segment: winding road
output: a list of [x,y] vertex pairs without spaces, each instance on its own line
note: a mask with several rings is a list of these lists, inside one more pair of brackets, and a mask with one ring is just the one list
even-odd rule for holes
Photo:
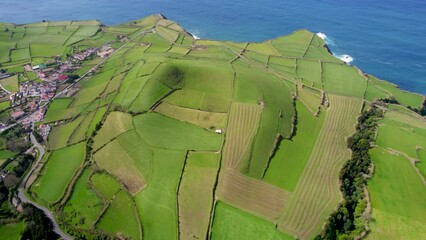
[[20,200],[22,202],[31,204],[45,213],[46,216],[51,220],[53,224],[53,228],[54,232],[58,234],[62,239],[67,240],[71,240],[74,238],[72,237],[61,230],[52,212],[48,209],[33,201],[32,201],[26,197],[24,192],[25,190],[25,186],[29,178],[33,173],[36,167],[40,162],[45,154],[45,150],[43,146],[38,142],[32,132],[31,131],[30,137],[32,144],[33,142],[34,147],[38,149],[39,153],[39,155],[36,161],[32,166],[30,170],[25,177],[21,182],[18,189],[17,196]]
[[[47,208],[27,198],[25,194],[25,187],[29,178],[34,172],[37,167],[41,161],[45,153],[45,149],[36,139],[31,131],[30,137],[32,144],[33,142],[34,147],[38,149],[39,155],[36,161],[32,164],[31,168],[20,184],[16,195],[20,200],[22,202],[31,204],[40,210],[44,212],[47,217],[51,220],[53,224],[53,228],[54,232],[58,234],[62,239],[67,240],[71,240],[75,238],[62,231],[57,222],[53,213]],[[72,84],[57,94],[51,99],[47,102],[40,106],[41,108],[46,106],[54,99],[67,92],[70,88],[76,84],[85,77],[92,71],[104,63],[107,59],[126,46],[132,41],[130,40],[124,44],[119,48],[112,54],[105,58],[95,66],[88,71],[84,74]],[[137,37],[148,32],[152,32],[155,27],[142,31],[134,37]],[[12,124],[0,130],[0,132],[4,131],[16,125],[17,124]],[[34,121],[32,124],[32,129],[34,129]],[[26,117],[32,117],[31,115]]]

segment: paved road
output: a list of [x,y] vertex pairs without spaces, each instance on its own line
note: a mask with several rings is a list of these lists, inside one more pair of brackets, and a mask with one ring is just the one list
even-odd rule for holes
[[[26,175],[22,181],[18,189],[17,197],[21,200],[21,202],[29,203],[33,205],[37,208],[44,212],[48,218],[52,221],[54,229],[53,229],[62,239],[67,240],[71,240],[74,238],[61,230],[52,212],[48,209],[35,202],[32,201],[25,196],[25,186],[29,178],[35,170],[38,165],[42,159],[45,153],[45,149],[36,139],[31,131],[30,138],[35,148],[39,149],[39,155],[35,163],[33,163],[31,168]],[[90,70],[84,74],[72,84],[62,91],[57,94],[51,99],[40,107],[44,107],[51,101],[67,91],[73,86],[90,73]],[[106,61],[109,57],[113,55],[113,54],[107,57],[97,64],[93,69],[98,67]],[[146,33],[152,31],[153,28],[139,32],[136,37]],[[129,44],[132,41],[129,41],[116,50],[114,53],[117,52]],[[12,124],[0,130],[0,132],[12,127],[17,124]],[[32,123],[32,129],[34,129],[34,123]],[[27,117],[32,117],[31,115]]]
[[44,212],[48,218],[52,221],[53,225],[53,229],[61,238],[65,240],[70,240],[74,238],[70,236],[61,230],[52,212],[48,209],[32,201],[26,197],[24,192],[27,181],[34,171],[36,167],[42,159],[45,153],[45,149],[36,139],[32,132],[30,135],[31,142],[35,145],[33,146],[39,150],[39,155],[36,161],[32,166],[32,167],[21,183],[18,189],[18,193],[17,196],[20,200],[22,202],[29,203],[33,205],[37,208]]

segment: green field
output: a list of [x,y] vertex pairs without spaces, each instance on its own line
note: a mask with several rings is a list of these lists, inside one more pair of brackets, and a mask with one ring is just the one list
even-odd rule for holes
[[[324,239],[351,239],[363,230],[358,228],[365,222],[371,230],[368,239],[424,239],[426,187],[423,180],[426,175],[426,120],[420,114],[425,96],[403,91],[393,84],[378,79],[342,62],[331,54],[320,37],[306,30],[299,30],[289,35],[255,43],[195,39],[178,24],[159,15],[153,15],[146,18],[108,27],[97,21],[40,22],[32,24],[8,25],[0,24],[0,62],[5,70],[16,75],[0,81],[7,91],[17,91],[21,81],[40,81],[34,72],[24,70],[25,63],[49,65],[56,55],[63,60],[70,54],[94,47],[101,48],[106,44],[116,49],[94,72],[90,73],[74,86],[78,90],[73,96],[56,98],[49,104],[43,123],[52,126],[46,145],[46,154],[31,180],[27,195],[52,211],[61,227],[76,238],[93,239],[313,239],[319,234],[333,234],[325,231],[334,227],[338,236]],[[363,174],[357,174],[353,180],[347,178],[357,167],[341,169],[358,157],[355,147],[370,149],[375,171],[366,181],[371,202],[363,216],[359,216],[367,196],[363,196]],[[23,224],[0,226],[0,236],[17,240]],[[104,59],[94,56],[82,62],[82,67],[66,74],[84,74]],[[8,150],[14,141],[5,130],[0,163],[18,153]],[[3,123],[8,120],[10,104],[6,96],[0,105]],[[364,118],[368,108],[385,113],[383,119]],[[353,199],[359,204],[347,200],[347,186],[355,186]],[[5,169],[17,169],[18,160],[13,160]],[[361,163],[365,174],[369,168]],[[337,220],[336,225],[324,223]],[[340,215],[332,215],[335,209]]]
[[222,140],[222,136],[212,132],[210,132],[197,126],[175,120],[156,113],[148,113],[146,114],[139,115],[133,118],[133,123],[136,130],[140,135],[149,145],[162,148],[166,148],[178,150],[192,149],[193,150],[219,150]]
[[49,136],[48,143],[49,149],[59,149],[67,146],[68,143],[72,135],[83,119],[83,117],[78,117],[78,118],[66,124],[53,127]]
[[132,157],[120,143],[117,139],[112,141],[98,151],[94,154],[94,159],[97,165],[102,169],[108,172],[118,178],[123,184],[131,193],[135,193],[141,190],[146,184],[146,180],[142,174],[142,173],[136,166],[136,160],[138,159],[133,159]]
[[99,131],[94,139],[94,144],[93,148],[96,150],[98,149],[119,135],[133,128],[132,123],[132,115],[119,112],[111,112],[107,117],[105,121],[101,130]]
[[289,240],[294,238],[277,230],[273,224],[267,221],[252,215],[226,204],[219,202],[215,208],[215,213],[212,231],[212,239],[239,239],[243,240],[250,239],[256,240],[257,239],[278,239]]
[[[361,110],[361,100],[355,98],[333,95],[329,95],[331,105],[327,112],[321,129],[308,161],[296,185],[295,189],[292,193],[288,204],[284,210],[279,223],[279,229],[294,233],[300,238],[307,239],[312,238],[320,229],[323,223],[323,219],[330,214],[340,199],[340,193],[338,189],[339,172],[344,163],[350,156],[350,151],[346,147],[346,138],[352,134],[355,130],[356,118]],[[316,201],[319,198],[324,200],[320,202]]]
[[373,178],[368,185],[372,204],[372,232],[369,238],[372,239],[420,239],[426,236],[426,232],[423,226],[426,224],[425,216],[426,214],[426,207],[424,203],[426,196],[426,190],[408,159],[400,155],[393,154],[382,148],[374,148],[371,153],[375,167],[375,173]]
[[9,77],[1,80],[0,83],[3,87],[4,88],[8,91],[13,92],[17,92],[19,88],[18,83],[18,75],[14,75],[14,76]]
[[109,174],[103,173],[96,173],[91,176],[91,182],[92,182],[95,189],[107,200],[111,200],[122,188],[119,182],[111,176]]
[[134,204],[130,196],[124,191],[119,191],[115,196],[112,201],[107,210],[102,216],[96,227],[103,230],[108,233],[115,235],[126,237],[133,239],[140,239],[140,226],[138,221]]
[[298,116],[298,128],[295,137],[291,140],[282,140],[274,156],[271,160],[269,167],[264,177],[265,181],[280,187],[288,191],[294,191],[297,183],[309,159],[317,139],[320,130],[324,122],[326,112],[323,112],[319,117],[315,117],[308,111],[304,105],[299,102],[296,105]]
[[7,240],[17,240],[21,239],[21,232],[23,231],[25,226],[23,222],[18,222],[20,223],[1,224],[0,227],[0,236],[2,236],[2,239]]
[[359,97],[363,97],[365,91],[367,86],[367,80],[360,74],[356,68],[350,66],[344,65],[340,65],[332,63],[322,63],[322,76],[325,90],[330,93],[344,95]]
[[177,239],[178,231],[178,219],[176,203],[177,199],[177,189],[179,180],[185,157],[185,152],[159,149],[156,149],[154,153],[154,166],[152,176],[150,179],[151,184],[148,184],[146,188],[141,192],[135,195],[135,202],[139,212],[140,212],[140,219],[142,223],[143,234],[143,238],[148,239]]
[[402,91],[395,85],[391,83],[384,81],[380,80],[373,76],[370,76],[370,79],[374,85],[375,85],[380,89],[393,96],[402,104],[406,106],[419,107],[422,103],[425,97],[418,94]]
[[[178,193],[179,211],[180,237],[186,239],[190,238],[193,236],[200,238],[206,237],[208,232],[213,200],[211,196],[213,195],[213,190],[219,165],[219,154],[204,152],[190,152],[186,161],[186,165],[184,171]],[[196,195],[201,196],[197,198],[191,197]]]
[[85,143],[80,143],[59,150],[53,151],[43,169],[43,174],[34,184],[31,189],[38,197],[50,203],[53,203],[59,200],[64,193],[67,186],[77,170],[80,167],[84,160],[85,154]]
[[91,228],[95,223],[101,213],[104,206],[102,202],[98,197],[94,191],[90,188],[89,181],[90,176],[92,173],[90,169],[86,169],[79,178],[75,184],[72,194],[70,198],[67,202],[65,206],[63,211],[65,216],[65,220],[68,224],[82,228]]

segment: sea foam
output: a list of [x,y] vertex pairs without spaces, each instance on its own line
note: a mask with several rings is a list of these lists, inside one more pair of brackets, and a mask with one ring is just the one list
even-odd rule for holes
[[348,64],[349,64],[354,61],[353,57],[349,56],[351,55],[344,54],[342,55],[335,55],[335,56],[344,62]]
[[196,35],[199,35],[199,31],[197,30],[189,30],[188,33],[189,31],[190,35],[192,35],[193,38],[197,40],[201,38],[200,37]]
[[318,32],[316,35],[325,41],[327,38],[326,34],[321,32]]
[[[354,61],[353,57],[347,54],[337,54],[333,52],[332,52],[334,56],[338,58],[344,62],[348,64],[349,64]],[[326,34],[322,32],[319,32],[315,34],[317,35],[317,36],[324,40],[325,43],[330,46],[336,46],[335,42],[326,35]]]

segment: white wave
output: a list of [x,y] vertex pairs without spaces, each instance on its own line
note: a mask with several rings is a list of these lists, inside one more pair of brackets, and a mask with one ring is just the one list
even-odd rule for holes
[[[324,41],[327,45],[336,47],[336,45],[333,39],[329,37],[324,33],[323,32],[320,32],[316,33],[317,36],[324,40]],[[347,54],[341,54],[341,55],[334,53],[332,53],[333,55],[341,60],[346,63],[349,64],[354,61],[353,57]]]
[[348,64],[349,64],[354,61],[353,57],[349,56],[351,55],[344,54],[342,55],[337,55],[335,56],[344,62]]
[[316,34],[316,35],[325,41],[326,41],[327,37],[327,35],[325,33],[319,32],[317,33]]
[[197,30],[189,30],[189,32],[193,37],[193,38],[197,40],[198,39],[200,39],[200,37],[196,35],[199,35],[199,31]]

